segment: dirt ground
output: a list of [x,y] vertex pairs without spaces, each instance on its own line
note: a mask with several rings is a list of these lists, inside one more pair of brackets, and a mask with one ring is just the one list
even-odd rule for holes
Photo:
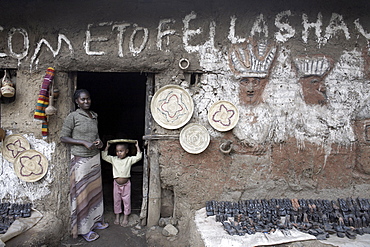
[[100,236],[96,241],[90,242],[85,241],[81,236],[76,239],[70,238],[66,240],[61,242],[60,246],[68,247],[77,246],[89,246],[93,247],[107,246],[120,246],[143,247],[148,246],[146,242],[146,236],[145,238],[146,228],[144,227],[140,227],[136,224],[132,226],[124,227],[117,225],[113,224],[114,218],[113,212],[106,212],[105,216],[106,220],[110,225],[107,229],[103,230],[98,230],[96,231]]

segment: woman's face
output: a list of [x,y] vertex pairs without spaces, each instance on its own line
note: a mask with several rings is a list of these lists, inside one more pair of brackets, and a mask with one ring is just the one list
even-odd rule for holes
[[91,99],[89,94],[84,92],[83,91],[77,99],[76,102],[80,109],[81,108],[83,110],[88,110],[90,108],[91,104]]

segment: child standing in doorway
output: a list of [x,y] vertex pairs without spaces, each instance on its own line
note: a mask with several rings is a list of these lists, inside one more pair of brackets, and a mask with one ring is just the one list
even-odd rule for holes
[[[131,184],[130,180],[131,174],[131,166],[139,161],[142,157],[142,153],[138,145],[138,141],[135,142],[136,151],[137,151],[135,156],[127,156],[129,151],[129,147],[127,142],[120,142],[116,144],[116,156],[108,155],[108,150],[111,144],[108,140],[105,150],[102,153],[102,159],[112,164],[114,181],[113,182],[113,192],[114,208],[114,212],[116,216],[114,224],[121,224],[121,226],[126,226],[128,223],[128,216],[131,212]],[[123,217],[122,221],[120,221],[120,215],[122,212],[122,201],[124,206]]]

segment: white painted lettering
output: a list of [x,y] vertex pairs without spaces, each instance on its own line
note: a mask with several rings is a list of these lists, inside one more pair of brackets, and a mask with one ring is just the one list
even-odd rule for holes
[[202,29],[200,28],[193,30],[189,29],[189,22],[197,17],[195,12],[191,12],[189,15],[185,16],[185,17],[183,20],[184,26],[183,33],[183,37],[184,49],[188,52],[194,52],[199,51],[199,45],[194,46],[190,45],[189,46],[189,41],[192,36],[202,33]]
[[336,13],[333,13],[329,24],[326,29],[326,32],[323,41],[324,44],[328,42],[329,39],[333,36],[339,31],[343,31],[346,39],[350,39],[350,35],[346,24],[345,24],[343,20],[343,16]]
[[117,29],[118,31],[117,37],[118,49],[118,55],[119,57],[123,57],[123,33],[125,32],[126,28],[130,26],[130,24],[126,23],[122,24],[116,24],[112,26],[112,30]]
[[209,43],[210,47],[214,48],[215,39],[216,29],[216,23],[213,21],[211,21],[210,24],[209,40]]
[[321,39],[321,33],[322,19],[322,15],[319,11],[317,18],[317,21],[314,23],[309,23],[308,20],[308,16],[304,13],[302,14],[302,18],[303,22],[302,23],[303,25],[302,38],[305,44],[306,43],[308,42],[309,31],[309,28],[314,28],[315,30],[315,34],[317,38],[317,42],[320,43]]
[[[0,53],[0,57],[7,57],[7,54],[5,53]],[[2,32],[4,30],[2,26],[0,26],[0,32]]]
[[[125,48],[128,47],[128,52],[136,56],[146,49],[149,39],[149,29],[144,27],[140,27],[136,24],[120,22],[121,23],[106,22],[87,24],[83,46],[87,55],[98,56],[104,55],[109,56],[108,51],[112,47],[94,43],[109,41],[110,37],[116,35],[114,32],[117,32],[118,57],[124,57]],[[328,25],[323,34],[323,16],[320,11],[317,15],[317,19],[310,22],[308,15],[304,13],[302,15],[302,39],[303,43],[307,43],[313,37],[319,46],[327,43],[333,36],[338,36],[338,40],[342,38],[343,33],[346,40],[350,39],[350,33],[342,15],[336,13],[332,13]],[[204,43],[196,38],[202,36],[204,24],[202,24],[198,27],[190,21],[197,20],[197,15],[193,10],[191,13],[185,16],[182,20],[183,24],[182,33],[182,40],[185,51],[189,53],[196,52],[202,53],[205,57],[216,51],[216,21],[210,21],[209,30],[209,38]],[[277,28],[277,32],[269,35],[268,26],[265,19],[266,18],[261,12],[255,19],[250,31],[250,36],[262,36],[267,39],[274,39],[275,41],[283,43],[295,36],[296,30],[291,24],[289,17],[293,15],[290,10],[279,12],[275,17],[274,23]],[[8,35],[2,34],[7,40],[7,47],[6,51],[0,52],[0,58],[11,57],[17,59],[19,65],[21,60],[33,53],[29,53],[30,47],[28,33],[24,28],[13,28],[8,31]],[[178,35],[180,31],[172,27],[177,20],[171,19],[160,19],[158,24],[156,37],[152,37],[157,50],[169,52],[171,35]],[[63,41],[67,44],[71,54],[73,50],[72,44],[68,38],[62,34],[58,34],[58,45],[55,50],[47,40],[43,38],[36,44],[34,53],[30,59],[30,67],[38,64],[41,51],[44,45],[50,50],[55,58],[59,54]],[[242,35],[238,37],[236,28],[237,22],[241,21],[234,14],[230,18],[229,34],[219,34],[220,44],[227,45],[222,42],[225,40],[232,44],[242,43],[247,40],[248,33],[242,30],[238,30]],[[356,32],[357,37],[363,37],[367,40],[369,45],[370,35],[369,30],[365,30],[364,23],[360,23],[360,19],[356,19],[350,28]],[[124,45],[125,36],[129,27],[133,26],[133,30],[129,38],[128,45]],[[95,31],[100,31],[93,36],[92,32],[93,27]],[[0,25],[0,32],[4,32],[4,28]],[[22,45],[21,38],[23,35],[23,47],[18,47]],[[104,29],[108,29],[107,33],[103,33]],[[197,22],[204,22],[204,19]]]
[[[139,27],[135,24],[134,25],[134,30],[130,38],[129,44],[129,48],[131,52],[132,52],[134,56],[138,55],[145,47],[148,40],[149,35],[149,31],[147,28]],[[136,35],[139,31],[143,31],[144,35],[143,36],[143,40],[141,44],[138,48],[135,48],[134,41],[135,41],[135,37]]]
[[[167,38],[166,46],[167,45],[168,47],[169,43],[169,35],[172,35],[176,33],[176,31],[172,29],[169,29],[169,27],[167,27],[167,30],[163,31],[165,25],[171,23],[175,23],[175,20],[173,19],[164,19],[159,21],[157,37],[157,46],[158,50],[162,50],[162,38],[165,37]],[[166,51],[168,51],[167,49]]]
[[245,42],[246,39],[244,38],[240,38],[239,36],[235,36],[235,26],[237,18],[234,16],[231,17],[229,32],[228,37],[228,38],[231,42],[233,44]]
[[40,40],[37,44],[37,46],[33,55],[31,58],[30,67],[30,69],[32,69],[33,63],[38,64],[38,57],[41,51],[41,48],[43,44],[47,46],[49,48],[53,55],[53,57],[56,57],[59,53],[62,45],[62,41],[64,41],[68,46],[70,53],[73,53],[73,49],[72,45],[70,41],[66,36],[62,34],[58,34],[58,43],[57,48],[55,51],[53,48],[47,40],[43,39]]
[[[90,48],[90,43],[93,42],[103,42],[109,40],[105,37],[99,37],[92,38],[91,35],[90,28],[94,25],[92,24],[88,24],[86,32],[86,39],[84,43],[85,51],[87,55],[103,55],[106,53],[103,51],[91,51]],[[104,23],[99,23],[101,24],[97,24],[100,26],[104,25]]]
[[[291,26],[287,23],[282,23],[281,21],[284,16],[288,16],[287,17],[291,15],[291,11],[289,10],[281,12],[280,13],[276,15],[275,22],[275,26],[279,28],[279,31],[275,33],[275,37],[278,42],[282,42],[283,43],[287,41],[287,40],[291,38],[295,35],[295,31],[292,26]],[[280,33],[283,31],[287,32],[284,34]]]
[[260,14],[256,19],[251,30],[251,36],[254,36],[255,34],[256,33],[260,33],[258,34],[264,33],[266,38],[268,37],[268,28],[264,19],[264,18],[263,14]]
[[356,19],[354,22],[355,25],[358,31],[368,40],[370,40],[370,33],[365,31],[362,25],[360,24],[359,19]]
[[[18,59],[18,63],[20,63],[20,60],[27,56],[28,54],[29,46],[29,42],[28,33],[22,28],[11,28],[8,35],[8,46],[11,58],[12,57]],[[13,50],[12,40],[13,36],[16,33],[20,33],[23,37],[23,52],[21,53],[15,53]]]

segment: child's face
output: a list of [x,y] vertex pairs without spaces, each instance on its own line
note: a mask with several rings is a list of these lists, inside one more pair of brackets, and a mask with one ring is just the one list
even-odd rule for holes
[[118,144],[117,146],[116,144],[116,154],[119,159],[121,159],[125,158],[129,150],[123,145]]

